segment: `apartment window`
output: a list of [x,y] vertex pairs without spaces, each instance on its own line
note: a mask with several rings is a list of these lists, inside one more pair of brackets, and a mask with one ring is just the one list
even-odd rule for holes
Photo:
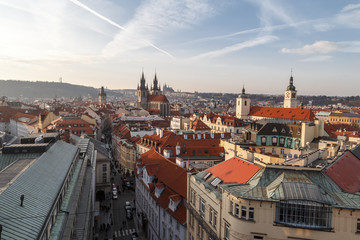
[[251,220],[254,220],[254,208],[249,208],[249,218],[247,219]]
[[226,223],[225,224],[224,239],[227,240],[229,240],[230,232],[230,225]]
[[190,191],[190,202],[193,204],[195,204],[195,201],[196,193],[192,188]]
[[275,222],[286,225],[298,227],[318,229],[331,229],[332,208],[328,206],[314,202],[308,201],[284,201],[276,204],[276,211]]
[[266,145],[266,137],[261,137],[261,143],[262,145]]
[[210,208],[209,215],[209,222],[212,226],[213,224],[213,210],[214,209]]
[[102,177],[103,175],[103,183],[106,183],[107,181],[107,174],[105,173],[103,173]]
[[107,170],[107,164],[103,164],[102,166],[103,168],[103,172],[106,172]]
[[234,215],[238,217],[239,217],[239,212],[240,214],[239,209],[239,204],[235,204],[235,211]]
[[201,197],[200,200],[199,205],[199,209],[201,217],[204,217],[205,215],[205,199],[204,201]]
[[191,213],[190,216],[190,222],[189,223],[192,229],[194,228],[194,217]]
[[278,141],[277,137],[272,137],[272,143],[273,145],[277,145],[277,141]]
[[285,138],[281,137],[279,140],[280,145],[284,145],[285,143]]
[[254,235],[253,240],[262,240],[265,238],[261,236],[255,236]]
[[280,149],[280,152],[283,156],[284,152],[284,149]]
[[230,211],[228,211],[232,214],[234,214],[233,202],[231,200],[230,203]]
[[84,124],[80,124],[81,127],[84,127],[86,125]]
[[358,219],[357,220],[357,233],[360,233],[360,218]]
[[213,225],[216,230],[217,224],[217,212],[214,211],[214,214]]
[[276,152],[275,148],[272,148],[272,154],[276,154]]
[[244,206],[242,206],[241,214],[241,218],[246,218],[246,207]]
[[287,147],[291,147],[292,143],[292,139],[288,138],[290,139],[287,139]]

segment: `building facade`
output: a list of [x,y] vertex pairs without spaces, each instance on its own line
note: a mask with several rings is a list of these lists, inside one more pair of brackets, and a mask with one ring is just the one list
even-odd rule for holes
[[[235,240],[241,239],[252,240],[309,239],[358,239],[360,230],[360,209],[358,192],[360,187],[360,180],[354,170],[346,169],[355,162],[360,160],[352,152],[350,156],[342,156],[341,164],[332,164],[321,169],[264,165],[255,164],[239,158],[233,158],[200,173],[188,175],[187,224],[188,239],[216,239]],[[349,185],[350,181],[354,183],[353,187]]]

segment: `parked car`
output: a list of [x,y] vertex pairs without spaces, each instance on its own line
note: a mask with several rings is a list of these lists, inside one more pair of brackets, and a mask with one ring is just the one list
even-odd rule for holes
[[128,209],[126,209],[126,218],[128,219],[132,219],[132,211]]
[[112,198],[115,200],[119,198],[118,197],[116,190],[115,193],[113,190],[112,194]]

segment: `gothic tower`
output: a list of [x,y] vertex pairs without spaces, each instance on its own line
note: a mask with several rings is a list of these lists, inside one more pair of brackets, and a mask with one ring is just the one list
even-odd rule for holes
[[106,102],[106,94],[104,90],[104,87],[102,86],[98,94],[98,101],[100,105],[105,104]]
[[248,119],[248,116],[250,112],[250,100],[249,96],[245,93],[245,89],[243,85],[242,93],[238,96],[238,97],[236,100],[236,117],[242,119]]
[[161,94],[160,85],[158,83],[157,77],[155,72],[155,76],[153,82],[153,86],[151,88],[151,95],[159,95]]
[[142,107],[140,108],[146,109],[148,104],[147,102],[149,93],[148,88],[145,84],[144,72],[142,72],[142,76],[140,80],[140,87],[138,84],[138,96],[137,107]]
[[289,84],[285,92],[284,97],[284,108],[296,108],[297,106],[297,92],[295,87],[293,84],[293,77],[291,72],[291,78],[290,76]]

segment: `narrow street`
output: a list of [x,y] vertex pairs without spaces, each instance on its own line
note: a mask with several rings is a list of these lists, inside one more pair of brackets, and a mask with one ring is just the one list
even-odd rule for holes
[[[116,169],[112,169],[111,180],[112,188],[114,187],[118,190],[117,199],[109,198],[109,197],[104,201],[101,204],[103,207],[100,214],[103,224],[104,222],[106,227],[109,222],[109,228],[100,232],[99,239],[128,240],[136,239],[137,238],[132,238],[134,232],[140,236],[137,239],[144,239],[141,232],[139,232],[137,226],[135,225],[134,218],[135,211],[134,208],[131,212],[131,216],[127,216],[125,206],[128,201],[133,209],[134,205],[135,195],[133,184],[129,190],[122,178],[129,180],[129,177],[123,177],[118,168],[114,168]],[[113,172],[117,172],[114,176]]]

